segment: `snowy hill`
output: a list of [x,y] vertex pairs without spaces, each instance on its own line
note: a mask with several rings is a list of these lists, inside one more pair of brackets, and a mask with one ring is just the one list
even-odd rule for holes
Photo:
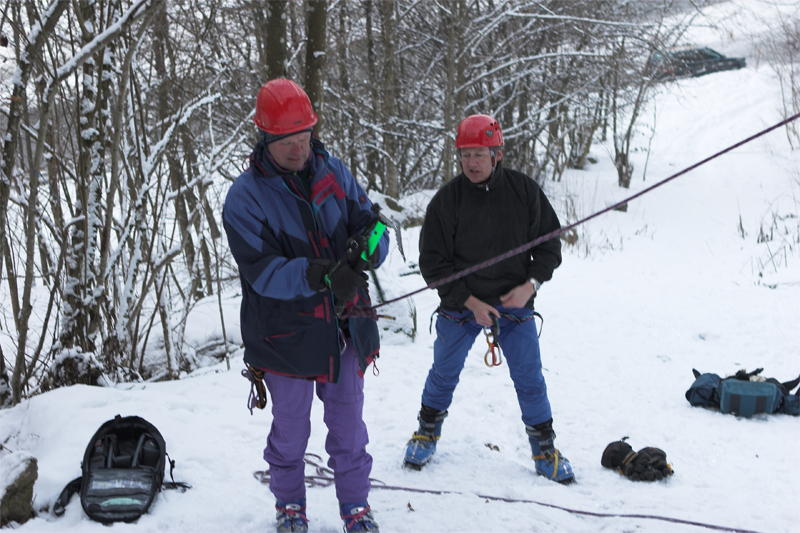
[[[564,487],[536,476],[507,365],[489,369],[482,361],[486,345],[479,337],[464,369],[434,461],[420,473],[401,466],[404,446],[415,427],[422,389],[432,358],[433,339],[427,324],[439,300],[432,290],[414,296],[418,328],[415,341],[387,331],[378,363],[379,376],[367,375],[365,413],[374,461],[371,503],[383,532],[448,531],[708,531],[690,522],[761,532],[791,532],[800,530],[800,418],[778,415],[739,418],[689,406],[683,395],[693,380],[692,369],[728,375],[739,369],[765,368],[764,374],[786,382],[800,374],[800,152],[791,150],[784,130],[775,131],[630,203],[627,213],[611,212],[581,228],[578,247],[565,249],[564,262],[536,299],[537,309],[545,319],[540,343],[559,448],[572,463],[579,482]],[[114,524],[112,531],[227,532],[274,530],[273,496],[252,474],[267,467],[261,456],[272,419],[268,409],[251,415],[245,406],[250,384],[240,376],[241,350],[232,358],[230,371],[223,362],[176,382],[130,384],[113,388],[77,386],[42,394],[0,413],[0,442],[13,452],[27,452],[39,460],[34,506],[49,509],[65,484],[79,475],[84,446],[100,424],[117,414],[143,416],[159,428],[176,463],[175,479],[194,485],[187,493],[161,492],[150,512],[134,524]],[[547,193],[562,215],[572,199],[579,218],[648,186],[780,120],[781,93],[772,69],[762,62],[757,70],[753,47],[721,34],[721,25],[696,29],[691,40],[731,55],[747,55],[748,68],[665,84],[640,129],[655,128],[655,135],[640,133],[631,191],[618,190],[613,164],[601,145],[594,150],[598,163],[547,185]],[[626,435],[634,449],[653,445],[665,450],[676,474],[662,483],[633,483],[599,465],[604,446]],[[14,530],[29,532],[110,531],[86,518],[75,497],[60,520],[46,512]],[[341,531],[333,487],[308,488],[310,531]],[[419,275],[398,276],[411,271],[394,248],[381,274],[394,293],[410,292],[425,285]],[[218,331],[215,300],[196,308],[189,327],[198,343]],[[326,459],[321,405],[314,404],[309,452]],[[233,292],[225,299],[228,335],[238,328],[238,299]],[[416,261],[418,228],[405,232],[405,251],[410,264]],[[730,2],[706,11],[708,17],[736,18]],[[759,234],[772,231],[772,241],[759,242]],[[650,151],[645,181],[642,176],[648,144]]]

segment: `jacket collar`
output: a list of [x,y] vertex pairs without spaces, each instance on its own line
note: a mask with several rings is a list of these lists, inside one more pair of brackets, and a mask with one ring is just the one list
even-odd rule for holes
[[492,173],[487,181],[477,184],[470,181],[462,171],[461,175],[467,187],[478,189],[493,189],[499,186],[502,181],[503,173],[501,161],[497,161]]
[[[293,171],[288,171],[278,166],[270,155],[263,140],[259,140],[254,147],[253,151],[250,156],[250,164],[256,174],[262,177],[268,178],[272,178],[289,176],[296,173]],[[311,144],[312,148],[310,158],[311,171],[309,177],[312,182],[321,175],[327,174],[329,155],[322,142],[312,136]]]

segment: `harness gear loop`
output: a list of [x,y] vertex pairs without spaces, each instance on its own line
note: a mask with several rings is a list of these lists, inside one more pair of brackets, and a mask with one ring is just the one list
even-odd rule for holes
[[251,383],[251,387],[247,405],[252,417],[254,408],[264,409],[267,404],[266,388],[263,381],[264,376],[264,372],[255,368],[248,364],[246,368],[241,371],[242,376],[248,379]]
[[[492,315],[492,321],[493,323],[491,328],[484,328],[484,332],[488,346],[484,359],[486,366],[491,367],[501,366],[502,362],[502,357],[499,342],[500,327],[499,326],[499,320],[497,316]],[[489,356],[491,353],[491,364],[489,361]]]

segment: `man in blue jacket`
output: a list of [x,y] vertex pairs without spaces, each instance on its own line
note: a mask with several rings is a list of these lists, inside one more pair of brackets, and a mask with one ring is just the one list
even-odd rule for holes
[[[250,158],[250,167],[234,182],[227,195],[223,215],[229,246],[239,268],[242,289],[241,330],[245,348],[244,360],[252,377],[262,378],[271,395],[273,420],[263,457],[270,466],[270,488],[276,498],[277,531],[307,532],[307,523],[303,460],[310,432],[310,412],[314,391],[324,404],[324,420],[328,429],[326,448],[334,475],[336,492],[347,531],[379,531],[367,502],[372,458],[366,451],[369,436],[362,418],[364,371],[379,354],[379,332],[372,318],[338,318],[336,311],[370,304],[363,264],[348,256],[346,246],[351,237],[359,240],[376,219],[366,194],[340,160],[330,156],[311,132],[318,119],[304,90],[293,82],[282,78],[269,81],[259,91],[254,120],[262,135]],[[384,234],[369,261],[377,268],[388,252],[388,235]]]

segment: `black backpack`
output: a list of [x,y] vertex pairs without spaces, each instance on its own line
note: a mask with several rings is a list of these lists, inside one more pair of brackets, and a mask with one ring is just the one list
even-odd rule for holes
[[[82,507],[90,519],[106,524],[119,521],[129,522],[134,521],[147,512],[161,487],[186,489],[190,487],[183,483],[163,482],[165,466],[168,458],[165,441],[156,427],[149,422],[137,416],[122,417],[117,414],[114,419],[108,421],[101,426],[91,439],[85,451],[82,463],[82,476],[69,483],[62,492],[52,509],[56,516],[62,516],[73,493],[79,492]],[[171,479],[175,461],[169,460]]]

